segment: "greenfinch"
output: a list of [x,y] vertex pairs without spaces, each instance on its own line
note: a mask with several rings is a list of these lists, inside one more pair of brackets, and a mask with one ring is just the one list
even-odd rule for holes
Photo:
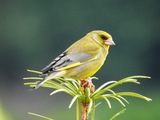
[[82,38],[74,43],[67,49],[61,54],[52,61],[51,63],[41,70],[44,76],[45,76],[43,80],[38,83],[35,87],[35,89],[39,88],[40,86],[48,80],[54,79],[62,77],[66,78],[70,78],[78,80],[81,80],[89,78],[92,76],[101,68],[105,61],[109,51],[109,47],[112,45],[115,45],[114,41],[112,40],[112,36],[108,33],[104,31],[98,30],[94,30],[96,31],[92,31],[87,34]]

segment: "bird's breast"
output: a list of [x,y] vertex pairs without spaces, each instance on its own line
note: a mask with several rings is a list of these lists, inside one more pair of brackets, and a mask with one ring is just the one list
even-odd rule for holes
[[101,48],[101,52],[100,50],[95,57],[95,59],[79,66],[72,68],[68,70],[67,71],[66,75],[64,76],[67,77],[80,80],[86,78],[93,76],[102,66],[103,65],[105,60],[108,53],[106,52],[105,54],[104,52]]

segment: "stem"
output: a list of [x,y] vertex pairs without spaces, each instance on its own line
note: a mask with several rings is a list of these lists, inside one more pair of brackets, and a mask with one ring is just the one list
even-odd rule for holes
[[76,103],[76,120],[80,120],[79,117],[79,100],[77,98]]
[[81,120],[88,120],[88,108],[89,104],[87,103],[83,103],[82,101],[82,109],[81,116]]
[[91,94],[95,91],[95,87],[92,82],[92,78],[88,78],[88,79],[81,80],[81,86],[83,89],[85,99],[82,101],[81,102],[81,120],[88,120],[90,109],[91,111],[92,106],[91,97],[90,99]]
[[91,120],[94,120],[95,116],[95,102],[93,102],[92,111],[91,116]]

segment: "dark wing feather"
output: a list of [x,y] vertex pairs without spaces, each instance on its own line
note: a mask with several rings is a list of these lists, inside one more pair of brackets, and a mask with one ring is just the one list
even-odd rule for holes
[[49,73],[53,71],[57,71],[57,70],[62,68],[66,66],[74,64],[78,62],[83,62],[91,59],[92,57],[91,55],[83,53],[74,53],[68,54],[65,52],[61,54],[56,58],[48,65],[43,69],[40,71],[44,72],[42,73],[45,74]]

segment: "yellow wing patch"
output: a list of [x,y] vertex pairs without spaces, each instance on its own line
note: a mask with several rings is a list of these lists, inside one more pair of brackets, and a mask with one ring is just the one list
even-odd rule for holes
[[64,67],[58,69],[55,71],[60,71],[68,69],[79,66],[80,65],[81,65],[94,60],[98,57],[96,56],[91,59],[84,62],[79,62],[73,63]]
[[55,71],[59,71],[68,69],[81,65],[83,63],[77,62],[72,64],[71,64],[61,68],[60,68]]

